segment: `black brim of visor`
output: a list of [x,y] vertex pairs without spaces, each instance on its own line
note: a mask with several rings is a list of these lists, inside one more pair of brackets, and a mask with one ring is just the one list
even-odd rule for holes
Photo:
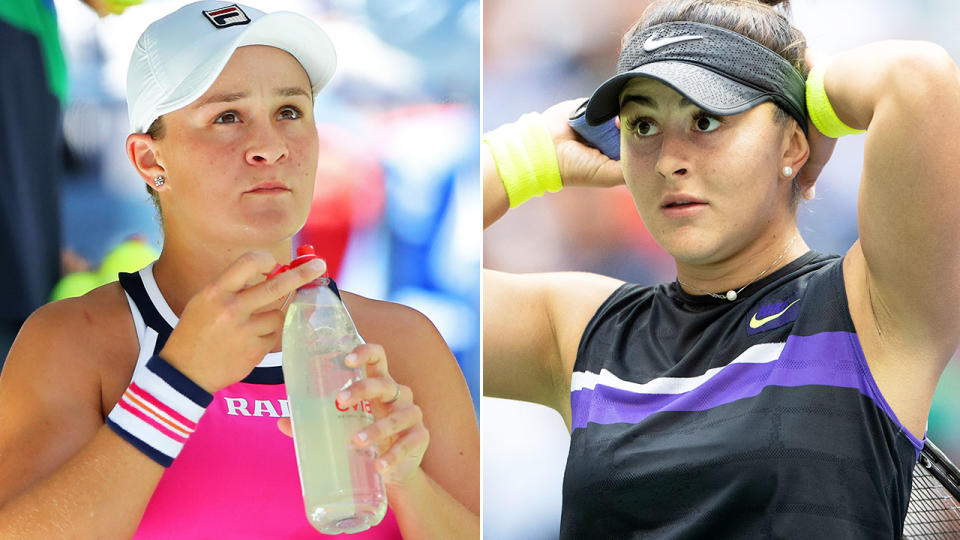
[[699,65],[678,61],[667,60],[642,65],[630,71],[619,74],[607,80],[591,96],[585,112],[585,119],[589,125],[599,125],[619,114],[621,93],[629,81],[636,77],[646,77],[662,82],[684,96],[706,112],[720,116],[728,116],[746,111],[764,102],[774,100],[773,94],[752,87],[736,81]]

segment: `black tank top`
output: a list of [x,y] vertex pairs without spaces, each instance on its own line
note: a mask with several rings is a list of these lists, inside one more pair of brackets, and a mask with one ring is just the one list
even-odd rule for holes
[[849,313],[843,281],[842,258],[810,252],[744,290],[737,302],[687,294],[675,283],[646,287],[624,284],[602,304],[582,335],[571,383],[572,434],[563,487],[561,538],[740,538],[866,539],[899,538],[908,505],[912,470],[923,443],[904,429],[878,390],[867,365]]

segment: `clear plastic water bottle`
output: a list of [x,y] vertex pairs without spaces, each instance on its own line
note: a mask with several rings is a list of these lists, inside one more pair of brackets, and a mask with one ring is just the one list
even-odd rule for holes
[[[331,279],[322,276],[297,290],[288,307],[283,330],[282,355],[283,371],[290,407],[297,461],[307,517],[315,528],[325,534],[357,533],[378,524],[386,514],[387,500],[382,478],[375,468],[376,450],[372,447],[356,448],[351,439],[358,431],[374,422],[368,402],[345,408],[337,405],[336,396],[341,390],[366,376],[365,367],[354,368],[344,365],[345,356],[363,342]],[[312,246],[305,245],[298,248],[296,259],[271,275],[296,267],[316,257]]]

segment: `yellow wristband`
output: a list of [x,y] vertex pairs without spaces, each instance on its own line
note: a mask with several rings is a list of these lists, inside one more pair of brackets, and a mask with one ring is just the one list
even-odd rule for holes
[[806,83],[806,100],[809,117],[816,128],[823,134],[832,138],[838,138],[846,135],[864,133],[866,130],[858,130],[848,126],[840,120],[830,103],[824,87],[824,76],[829,62],[822,62],[815,65],[808,75]]
[[562,184],[556,152],[552,138],[539,114],[531,113],[523,115],[517,122],[504,125],[486,134],[484,140],[490,149],[510,202],[510,208],[515,208],[532,197],[543,195],[546,191],[557,192],[562,188]]

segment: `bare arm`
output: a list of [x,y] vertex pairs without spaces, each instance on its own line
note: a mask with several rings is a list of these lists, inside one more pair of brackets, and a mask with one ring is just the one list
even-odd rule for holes
[[[15,342],[0,380],[0,533],[1,538],[56,538],[76,536],[104,538],[129,537],[134,533],[164,469],[104,425],[101,383],[108,371],[123,362],[104,362],[104,357],[125,357],[132,373],[131,355],[135,358],[136,350],[118,350],[117,341],[137,342],[130,319],[110,315],[109,310],[128,309],[118,285],[112,283],[83,297],[46,305],[30,317]],[[276,264],[270,254],[251,252],[240,257],[222,275],[189,301],[180,321],[163,350],[170,353],[166,359],[196,383],[213,392],[244,377],[276,342],[283,322],[279,310],[259,311],[325,272],[325,265],[305,264],[268,282],[247,288]],[[91,301],[110,287],[121,296],[113,303]]]
[[901,341],[904,346],[940,359],[938,374],[958,345],[960,326],[957,307],[960,303],[960,226],[960,122],[960,83],[957,66],[940,46],[923,42],[889,41],[867,45],[838,56],[826,71],[825,85],[829,98],[841,119],[856,128],[868,128],[858,210],[860,241],[851,251],[853,269],[859,266],[877,332],[885,341]]
[[[102,361],[89,345],[98,344],[103,333],[94,328],[89,310],[78,300],[69,300],[42,307],[28,319],[12,348],[0,380],[0,538],[66,538],[80,535],[96,537],[128,537],[133,534],[164,469],[123,440],[104,425],[101,409],[99,367]],[[132,334],[132,325],[123,329]]]
[[[367,341],[380,343],[383,348],[366,346],[361,354],[369,354],[367,366],[369,378],[381,373],[405,387],[397,403],[408,402],[412,407],[384,407],[373,400],[375,414],[379,419],[373,428],[391,425],[393,416],[399,419],[410,413],[422,416],[422,424],[415,421],[395,438],[384,456],[392,464],[385,474],[389,502],[405,538],[478,538],[480,534],[480,465],[478,428],[468,389],[454,357],[433,324],[419,312],[400,305],[369,300],[350,294],[347,299],[360,331]],[[363,399],[362,392],[371,390],[370,398],[390,400],[395,386],[388,382],[383,390],[388,396],[378,395],[375,381],[369,379],[352,386],[351,401]],[[378,353],[385,355],[379,362],[374,358]],[[378,405],[385,409],[378,415]]]
[[487,145],[481,144],[481,158],[483,189],[483,223],[485,228],[497,221],[509,210],[509,201],[507,193],[499,176],[494,159]]
[[570,421],[569,387],[580,339],[587,324],[601,304],[623,282],[605,276],[573,272],[517,275],[484,270],[484,360],[484,395],[539,403],[557,410],[569,425]]
[[[611,160],[596,149],[585,145],[582,138],[569,127],[568,120],[569,116],[584,99],[583,98],[561,102],[547,109],[541,116],[552,137],[557,153],[557,158],[563,186],[572,185],[606,187],[622,184],[624,182],[619,162]],[[487,145],[483,143],[481,155],[483,190],[483,206],[484,228],[488,227],[502,217],[509,210],[509,200],[497,169],[496,163]]]
[[[485,270],[483,311],[484,395],[540,403],[558,411],[570,425],[569,385],[580,337],[587,323],[600,305],[622,282],[599,275],[580,273],[562,273],[517,275]],[[582,102],[582,98],[559,103],[544,111],[542,118],[553,139],[563,185],[607,187],[624,183],[619,161],[611,160],[596,149],[586,145],[568,124],[569,114]],[[484,144],[482,154],[484,193],[484,227],[491,225],[509,210],[509,201],[490,149]]]

